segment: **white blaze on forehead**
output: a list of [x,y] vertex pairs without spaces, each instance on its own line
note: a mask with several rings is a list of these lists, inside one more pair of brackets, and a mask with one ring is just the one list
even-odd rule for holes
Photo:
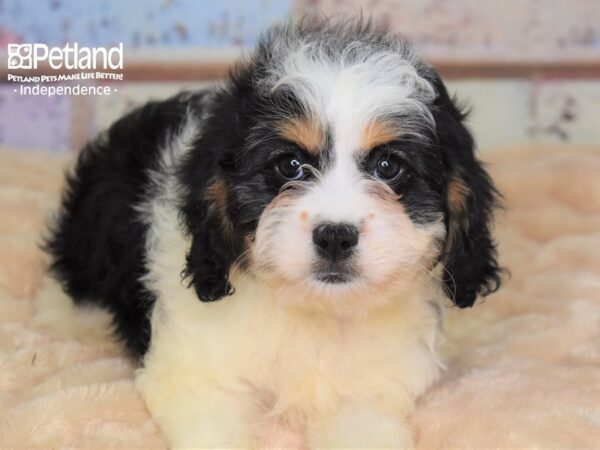
[[291,90],[317,120],[327,125],[332,135],[336,151],[352,152],[358,149],[362,130],[374,121],[402,115],[402,132],[406,134],[418,134],[425,127],[433,127],[433,119],[428,107],[435,98],[435,90],[429,82],[418,74],[416,66],[420,63],[408,51],[401,52],[357,42],[347,46],[336,55],[325,51],[316,44],[305,44],[289,54],[272,74],[273,89],[283,88]]
[[319,182],[313,188],[307,199],[311,206],[307,208],[317,220],[328,222],[345,222],[357,225],[369,209],[369,199],[364,188],[364,178],[356,166],[356,162],[348,155],[341,155],[336,158],[334,165],[321,177]]

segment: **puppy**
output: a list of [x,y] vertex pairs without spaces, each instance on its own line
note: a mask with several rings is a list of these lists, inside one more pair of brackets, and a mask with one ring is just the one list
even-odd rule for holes
[[77,304],[92,303],[108,309],[114,318],[114,333],[141,363],[135,383],[173,447],[411,447],[411,436],[404,419],[416,398],[439,376],[441,364],[436,351],[442,307],[447,298],[462,308],[497,289],[500,282],[495,247],[489,228],[497,194],[487,174],[474,156],[473,139],[463,124],[464,115],[449,96],[436,71],[419,58],[405,40],[361,22],[307,21],[275,27],[263,36],[251,56],[237,65],[224,85],[147,104],[122,118],[83,149],[66,185],[61,208],[46,245],[51,257],[50,270]]

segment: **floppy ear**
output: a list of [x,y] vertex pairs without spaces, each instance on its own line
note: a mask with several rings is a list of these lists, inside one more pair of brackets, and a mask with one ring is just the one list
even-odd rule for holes
[[465,116],[456,106],[449,96],[439,77],[434,84],[438,93],[436,104],[436,128],[439,145],[442,147],[446,168],[450,175],[446,181],[445,197],[447,233],[444,252],[441,261],[445,267],[443,279],[446,294],[459,307],[471,307],[478,296],[485,296],[497,290],[500,285],[500,270],[496,258],[496,245],[490,233],[493,211],[497,204],[498,194],[488,174],[474,155],[474,140],[462,122]]
[[232,230],[226,214],[227,186],[225,180],[217,179],[206,187],[204,193],[187,212],[189,231],[192,237],[192,242],[186,258],[186,266],[182,275],[190,280],[190,286],[194,286],[197,296],[201,301],[208,302],[219,300],[225,296],[233,294],[234,290],[229,281],[229,272],[235,258],[235,254],[232,242]]

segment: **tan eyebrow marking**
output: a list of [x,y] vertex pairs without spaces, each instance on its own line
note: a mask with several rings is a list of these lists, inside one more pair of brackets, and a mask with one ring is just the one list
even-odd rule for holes
[[394,140],[398,135],[398,131],[394,131],[392,123],[383,121],[376,121],[371,122],[364,127],[361,134],[360,143],[360,147],[361,151],[367,152],[378,146]]
[[232,230],[232,225],[229,220],[227,213],[227,204],[229,193],[229,189],[224,179],[219,178],[214,180],[212,184],[207,187],[205,194],[205,199],[210,203],[211,207],[218,217],[219,217],[226,232],[231,234]]
[[470,194],[470,190],[460,178],[454,176],[448,181],[447,192],[447,199],[450,216],[449,220],[448,241],[450,245],[457,238],[461,230],[466,231],[468,230],[469,225],[466,213],[467,211],[467,199]]
[[290,141],[295,143],[308,152],[314,154],[321,152],[324,147],[325,136],[319,123],[313,120],[306,118],[295,118],[282,123],[278,128],[281,136]]

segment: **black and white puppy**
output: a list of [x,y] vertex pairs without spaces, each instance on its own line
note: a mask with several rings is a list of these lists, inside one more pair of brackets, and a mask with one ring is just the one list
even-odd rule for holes
[[463,124],[464,115],[453,102],[436,72],[416,55],[405,40],[362,23],[304,22],[271,28],[249,58],[239,63],[224,85],[147,104],[124,117],[84,148],[66,186],[61,210],[46,246],[52,258],[51,271],[75,302],[98,304],[113,313],[115,332],[132,354],[144,361],[135,381],[149,408],[174,446],[198,447],[410,447],[411,436],[404,420],[414,401],[439,375],[441,364],[436,352],[442,303],[446,297],[462,308],[499,288],[499,271],[489,227],[496,195],[490,179],[474,156],[473,139]]

